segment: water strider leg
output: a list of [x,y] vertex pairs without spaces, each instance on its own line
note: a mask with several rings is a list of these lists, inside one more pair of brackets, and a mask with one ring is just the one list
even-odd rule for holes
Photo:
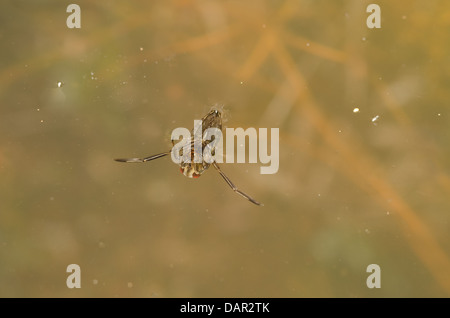
[[219,167],[216,162],[213,162],[212,164],[222,177],[232,189],[232,190],[245,198],[256,205],[260,206],[264,205],[262,203],[258,202],[252,198],[248,195],[238,189],[232,182],[223,172]]
[[170,154],[172,152],[170,151],[168,152],[166,152],[158,154],[143,158],[129,158],[121,159],[123,158],[115,159],[114,160],[119,162],[134,163],[140,163],[149,161],[163,157]]

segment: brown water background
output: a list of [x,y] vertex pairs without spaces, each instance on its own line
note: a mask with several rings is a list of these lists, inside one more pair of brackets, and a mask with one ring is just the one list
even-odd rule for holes
[[[81,8],[81,29],[67,29],[67,1],[3,1],[0,5],[0,297],[450,297],[450,108],[450,1],[377,1],[381,8],[381,29],[369,29],[366,24],[368,1],[182,1],[76,1]],[[170,132],[177,127],[191,127],[216,103],[224,104],[227,127],[279,127],[280,167],[277,174],[261,175],[258,164],[222,164],[223,171],[243,190],[266,204],[259,208],[232,192],[213,168],[196,180],[185,178],[169,158],[140,165],[114,163],[113,158],[150,155],[170,149]],[[69,289],[66,285],[68,264],[81,266],[81,289]],[[381,289],[368,289],[366,267],[377,263],[381,269]]]

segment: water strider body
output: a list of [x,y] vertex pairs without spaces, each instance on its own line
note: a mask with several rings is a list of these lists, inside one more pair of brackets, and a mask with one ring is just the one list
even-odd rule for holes
[[[190,143],[190,160],[181,161],[179,165],[182,173],[189,178],[196,178],[200,177],[202,173],[212,165],[219,173],[231,188],[235,192],[242,196],[251,202],[257,205],[262,205],[262,204],[240,190],[236,187],[220,168],[216,162],[209,163],[203,159],[201,162],[194,162],[199,160],[194,160],[198,154],[194,146],[195,136],[204,136],[207,129],[210,128],[215,128],[221,131],[222,129],[222,115],[220,111],[216,109],[212,109],[208,114],[203,117],[201,123],[203,124],[199,127],[195,127],[192,131]],[[115,159],[116,162],[137,163],[145,162],[160,158],[171,154],[171,151],[162,153],[143,158],[137,158]],[[214,138],[202,138],[201,143],[198,141],[202,149],[202,155],[207,147],[212,148],[215,140]],[[214,149],[208,149],[213,156],[214,154]],[[201,133],[195,130],[197,129],[201,129]],[[172,142],[175,146],[173,139]]]

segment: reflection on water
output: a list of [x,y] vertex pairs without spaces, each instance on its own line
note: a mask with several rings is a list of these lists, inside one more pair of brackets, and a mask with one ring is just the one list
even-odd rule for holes
[[[449,192],[448,75],[448,4],[436,1],[381,3],[382,28],[368,30],[366,6],[359,1],[286,1],[282,2],[262,1],[173,1],[143,4],[81,1],[81,29],[66,28],[66,5],[54,0],[42,4],[18,1],[4,3],[0,12],[2,44],[0,82],[1,109],[0,130],[1,221],[0,226],[0,297],[106,297],[119,296],[130,297],[444,297],[450,295]],[[112,160],[125,154],[138,158],[170,147],[170,131],[176,127],[189,127],[216,103],[225,104],[226,126],[280,128],[280,166],[276,175],[259,174],[260,164],[222,164],[225,174],[266,204],[260,208],[237,197],[211,168],[198,179],[185,178],[170,159],[125,166]],[[82,274],[82,289],[66,288],[67,265],[79,264]],[[368,265],[377,263],[381,269],[381,289],[369,289],[366,284]]]

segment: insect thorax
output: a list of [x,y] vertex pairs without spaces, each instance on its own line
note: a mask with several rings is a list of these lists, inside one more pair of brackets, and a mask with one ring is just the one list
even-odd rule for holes
[[[201,119],[201,127],[196,127],[191,131],[190,152],[190,162],[187,160],[181,161],[180,166],[181,172],[186,176],[192,178],[198,178],[205,170],[209,168],[210,164],[206,162],[203,156],[206,153],[212,155],[216,154],[214,149],[208,149],[209,151],[205,152],[205,148],[210,148],[216,143],[210,144],[215,140],[215,136],[208,136],[207,128],[211,128],[222,129],[222,120],[220,111],[213,109]],[[195,144],[201,145],[202,154],[195,150]],[[180,148],[179,153],[180,157],[183,158],[183,148]],[[195,141],[195,136],[202,136],[202,140]],[[201,134],[195,132],[199,129],[201,129]]]

